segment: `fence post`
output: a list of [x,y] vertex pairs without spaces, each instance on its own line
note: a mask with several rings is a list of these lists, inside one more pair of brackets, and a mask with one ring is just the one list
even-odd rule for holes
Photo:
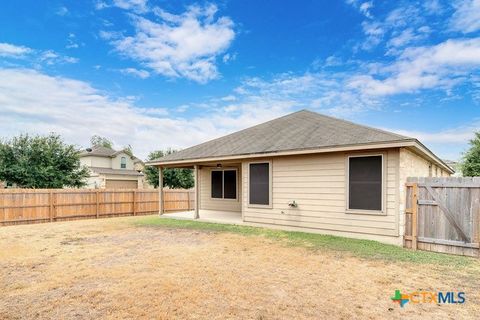
[[187,190],[187,211],[189,211],[191,206],[190,203],[190,190]]
[[417,183],[413,183],[412,188],[412,202],[411,206],[412,210],[412,248],[413,250],[417,250],[418,244],[417,245],[418,227],[417,221],[418,209],[418,185]]
[[159,169],[159,184],[158,188],[159,200],[159,215],[163,215],[164,211],[164,195],[165,197],[163,186],[163,169],[161,166],[157,169]]
[[49,212],[50,222],[53,222],[54,210],[54,204],[53,191],[50,190],[49,193]]
[[137,193],[134,189],[133,194],[133,214],[135,217],[136,213],[136,195]]
[[99,217],[99,192],[100,191],[96,190],[96,216],[97,220]]

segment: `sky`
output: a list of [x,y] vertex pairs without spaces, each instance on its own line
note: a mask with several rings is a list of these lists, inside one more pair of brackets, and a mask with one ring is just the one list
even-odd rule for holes
[[480,0],[448,1],[433,0],[413,1],[348,0],[326,1],[272,1],[235,0],[207,1],[99,0],[69,1],[5,0],[0,5],[0,137],[6,139],[22,133],[35,134],[58,133],[69,143],[85,148],[93,134],[110,138],[118,149],[131,144],[135,154],[144,160],[152,150],[187,147],[302,109],[306,109],[417,138],[443,159],[459,160],[474,132],[480,130]]

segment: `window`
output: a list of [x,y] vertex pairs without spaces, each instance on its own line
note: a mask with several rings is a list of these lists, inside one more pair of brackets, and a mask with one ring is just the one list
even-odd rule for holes
[[270,163],[250,163],[249,166],[249,204],[254,205],[270,205]]
[[363,210],[382,211],[382,193],[383,159],[383,155],[376,155],[374,156],[353,156],[348,158],[349,163],[349,167],[348,171],[349,175],[348,180],[348,209],[353,210]]
[[121,168],[124,169],[126,168],[126,157],[121,157]]
[[237,170],[231,169],[226,169],[222,170],[212,170],[211,175],[211,198],[220,199],[237,199]]

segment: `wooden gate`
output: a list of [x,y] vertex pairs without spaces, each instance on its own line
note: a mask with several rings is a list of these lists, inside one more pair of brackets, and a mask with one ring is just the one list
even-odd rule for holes
[[464,255],[479,257],[480,199],[480,178],[464,178],[448,177],[446,178],[408,178],[406,185],[406,214],[404,244],[408,248]]

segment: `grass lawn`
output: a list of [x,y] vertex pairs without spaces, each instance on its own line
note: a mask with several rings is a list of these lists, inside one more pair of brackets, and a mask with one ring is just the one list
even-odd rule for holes
[[[0,228],[0,289],[0,319],[123,319],[128,318],[151,319],[376,319],[423,319],[427,318],[476,319],[480,310],[480,264],[478,259],[408,250],[375,242],[296,232],[168,219],[149,216],[63,222],[59,223],[4,227]],[[403,292],[422,291],[465,291],[466,304],[408,304],[403,308],[389,300],[397,289]]]
[[147,216],[133,222],[138,226],[190,229],[207,231],[226,232],[244,235],[249,235],[262,236],[271,239],[279,240],[291,246],[299,246],[309,248],[315,250],[332,250],[338,252],[347,252],[355,256],[363,258],[389,260],[393,262],[410,262],[428,264],[443,265],[455,267],[459,267],[478,266],[478,259],[473,258],[422,251],[415,251],[392,245],[388,245],[375,241],[354,239],[342,237],[301,232],[285,231],[263,228],[235,225],[212,223],[188,220],[168,219],[160,219],[156,216]]

